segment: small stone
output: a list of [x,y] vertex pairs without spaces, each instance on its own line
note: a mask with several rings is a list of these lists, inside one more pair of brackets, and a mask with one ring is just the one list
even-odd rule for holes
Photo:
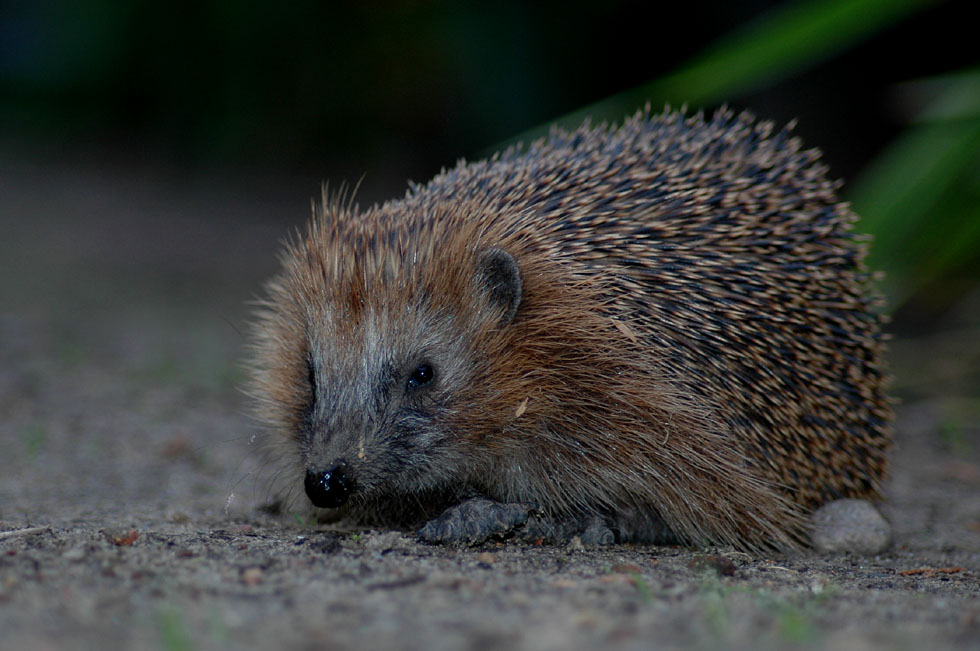
[[116,546],[131,546],[139,539],[139,533],[136,529],[116,528],[102,530],[103,535],[110,543]]
[[372,531],[363,536],[363,544],[365,548],[370,551],[380,553],[386,552],[391,550],[404,549],[411,545],[411,539],[398,531]]
[[71,561],[78,561],[84,559],[88,553],[85,547],[73,547],[65,552],[62,556],[64,560]]
[[338,535],[331,533],[325,533],[316,538],[311,540],[309,544],[309,549],[322,554],[333,554],[343,549]]
[[725,556],[713,554],[707,555],[699,555],[693,558],[688,564],[690,568],[697,570],[712,570],[720,576],[733,576],[736,571],[736,567],[732,560]]
[[891,542],[891,527],[874,505],[865,500],[853,499],[841,499],[826,504],[813,513],[811,521],[813,526],[812,541],[814,548],[821,553],[833,553],[848,552],[858,554],[877,554],[887,549]]
[[244,584],[250,586],[256,585],[262,581],[264,571],[259,567],[248,567],[243,570],[241,574],[241,578]]

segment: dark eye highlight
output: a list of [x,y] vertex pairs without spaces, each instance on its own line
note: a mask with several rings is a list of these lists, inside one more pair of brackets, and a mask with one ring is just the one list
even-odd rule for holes
[[434,377],[434,371],[431,365],[427,364],[421,364],[410,374],[407,385],[409,389],[415,389],[430,383]]

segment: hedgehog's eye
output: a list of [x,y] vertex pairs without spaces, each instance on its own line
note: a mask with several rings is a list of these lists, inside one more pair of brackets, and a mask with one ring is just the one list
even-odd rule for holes
[[415,389],[430,383],[434,377],[434,371],[431,365],[427,364],[421,364],[410,374],[407,385],[408,385],[408,389]]

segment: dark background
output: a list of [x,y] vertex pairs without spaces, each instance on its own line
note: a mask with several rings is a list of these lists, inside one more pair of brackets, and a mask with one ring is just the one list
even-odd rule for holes
[[[165,175],[173,193],[199,191],[218,181],[242,187],[243,197],[258,190],[297,197],[297,209],[269,212],[268,219],[291,226],[305,219],[307,198],[318,195],[321,181],[360,183],[359,201],[368,203],[403,194],[408,179],[423,181],[458,159],[483,157],[507,140],[582,107],[671,74],[723,37],[794,3],[741,0],[729,2],[454,2],[448,1],[290,2],[213,0],[172,2],[54,0],[0,5],[0,155],[16,167],[20,161],[67,170],[118,169]],[[822,148],[832,176],[846,180],[845,197],[872,162],[913,124],[921,103],[901,83],[965,69],[978,61],[973,2],[920,2],[902,18],[795,70],[726,94],[722,101],[782,124],[798,118],[797,131],[808,145]],[[889,211],[866,227],[880,238],[873,263],[903,288],[888,287],[894,308],[911,306],[908,322],[925,322],[975,289],[980,272],[976,257],[960,254],[951,262],[942,262],[946,242],[968,237],[949,225],[972,219],[962,208],[980,204],[980,157],[975,157],[959,195],[943,209],[953,214],[940,224],[925,206],[915,218],[920,223],[889,242]],[[652,92],[642,96],[656,107],[689,103],[691,96]],[[615,120],[639,107],[634,95],[597,117]],[[847,6],[847,0],[815,1],[796,6]],[[848,26],[842,21],[839,42],[848,42]],[[980,229],[972,228],[972,236],[980,248]],[[971,127],[980,134],[979,112]],[[874,212],[858,201],[861,213]]]
[[[170,3],[54,0],[6,7],[0,21],[0,133],[6,141],[54,155],[79,152],[131,155],[202,174],[214,166],[239,166],[301,176],[313,186],[321,179],[355,180],[366,174],[364,189],[370,195],[400,192],[405,178],[424,179],[461,156],[474,157],[513,135],[579,107],[668,73],[722,35],[779,3],[751,0],[728,2],[525,2],[461,3],[445,1],[361,2],[239,2],[215,0]],[[731,103],[782,123],[799,117],[799,133],[823,149],[835,176],[852,177],[897,131],[907,117],[891,92],[897,82],[945,72],[976,58],[976,25],[968,1],[935,4],[819,66],[760,92],[733,99]],[[658,98],[679,106],[686,97]]]

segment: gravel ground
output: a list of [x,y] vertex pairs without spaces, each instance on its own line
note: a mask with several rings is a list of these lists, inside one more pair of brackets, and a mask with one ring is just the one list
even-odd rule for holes
[[249,444],[256,429],[245,414],[239,360],[248,300],[274,268],[277,241],[306,217],[312,189],[196,179],[133,166],[72,164],[37,158],[0,158],[0,592],[0,647],[13,649],[196,648],[405,648],[409,649],[690,648],[979,648],[980,638],[980,296],[942,318],[928,337],[896,341],[892,349],[899,406],[897,443],[884,513],[893,524],[896,544],[886,553],[871,557],[750,555],[730,550],[618,545],[607,549],[494,545],[462,550],[423,546],[402,533],[370,531],[338,534],[288,515],[267,515],[268,485]]

